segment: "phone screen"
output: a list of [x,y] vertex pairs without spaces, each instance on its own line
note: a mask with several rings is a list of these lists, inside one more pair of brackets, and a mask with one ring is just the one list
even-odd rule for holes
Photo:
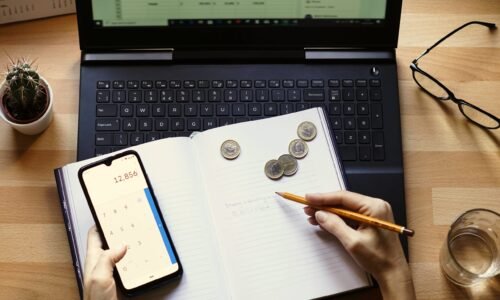
[[173,274],[179,271],[180,267],[174,248],[162,218],[138,157],[136,153],[129,153],[92,166],[81,171],[80,175],[95,217],[107,243],[110,248],[117,248],[124,244],[128,246],[127,254],[116,266],[123,287],[127,290],[131,290]]

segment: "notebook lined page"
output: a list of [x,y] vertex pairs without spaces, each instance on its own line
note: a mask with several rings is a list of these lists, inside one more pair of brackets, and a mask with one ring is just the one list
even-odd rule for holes
[[[190,139],[178,138],[159,141],[131,148],[138,152],[142,160],[160,206],[161,211],[178,253],[184,272],[180,281],[154,290],[138,298],[153,299],[173,297],[177,299],[221,299],[226,297],[222,284],[217,252],[213,243],[212,232],[206,225],[207,221],[206,209],[201,198],[200,175],[193,159],[194,155]],[[87,163],[76,163],[66,167],[66,179],[69,179],[73,201],[71,205],[71,214],[77,238],[78,249],[83,271],[85,261],[87,242],[87,232],[94,222],[78,180],[77,173],[79,168]]]
[[[323,192],[341,189],[342,185],[339,181],[325,136],[322,132],[322,121],[317,110],[309,110],[304,112],[247,124],[219,129],[196,136],[197,149],[203,149],[197,153],[203,162],[203,171],[206,175],[208,195],[230,289],[234,299],[256,299],[260,298],[289,299],[315,298],[369,285],[368,277],[354,262],[334,237],[309,224],[303,210],[303,206],[274,196],[276,191],[286,191],[304,195],[308,192]],[[298,125],[305,120],[314,122],[320,133],[312,142],[308,142],[309,154],[299,162],[299,168],[296,175],[275,181],[268,179],[264,173],[264,166],[266,162],[288,152],[288,143],[297,137],[296,130]],[[237,140],[241,147],[241,155],[233,161],[225,160],[219,153],[221,143],[227,139]]]

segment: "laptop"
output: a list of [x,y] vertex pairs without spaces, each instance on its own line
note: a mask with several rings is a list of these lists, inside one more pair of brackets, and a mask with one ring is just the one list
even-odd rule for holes
[[406,225],[400,116],[395,51],[397,47],[402,0],[261,0],[220,1],[162,0],[141,1],[123,0],[76,1],[81,52],[81,73],[78,133],[78,161],[157,139],[182,136],[224,125],[270,117],[319,106],[327,113],[344,166],[350,190],[384,199],[391,203],[397,224]]

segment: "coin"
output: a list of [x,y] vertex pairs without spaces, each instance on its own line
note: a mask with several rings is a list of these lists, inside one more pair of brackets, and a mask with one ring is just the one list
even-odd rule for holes
[[235,141],[233,140],[227,140],[222,143],[220,150],[222,156],[229,160],[232,160],[236,158],[240,155],[241,151],[240,145]]
[[271,160],[266,163],[265,168],[265,172],[266,176],[273,180],[275,180],[279,179],[283,176],[284,172],[284,168],[282,164],[277,160]]
[[316,127],[312,122],[306,121],[301,123],[298,127],[297,132],[298,135],[302,140],[309,141],[313,140],[316,136],[317,135],[317,131]]
[[279,157],[278,160],[280,162],[284,169],[284,175],[287,176],[291,176],[295,174],[297,172],[298,168],[298,163],[296,158],[289,154],[284,154]]
[[304,141],[300,139],[296,139],[292,141],[291,141],[289,145],[289,153],[294,157],[298,159],[304,158],[307,154],[309,149],[305,141]]

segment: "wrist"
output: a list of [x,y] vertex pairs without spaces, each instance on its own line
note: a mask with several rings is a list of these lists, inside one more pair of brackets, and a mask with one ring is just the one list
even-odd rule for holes
[[408,265],[405,261],[405,263],[399,266],[386,271],[380,274],[374,275],[375,278],[379,284],[381,293],[384,300],[398,299],[405,300],[407,299],[410,300],[416,299],[415,294],[411,273]]

